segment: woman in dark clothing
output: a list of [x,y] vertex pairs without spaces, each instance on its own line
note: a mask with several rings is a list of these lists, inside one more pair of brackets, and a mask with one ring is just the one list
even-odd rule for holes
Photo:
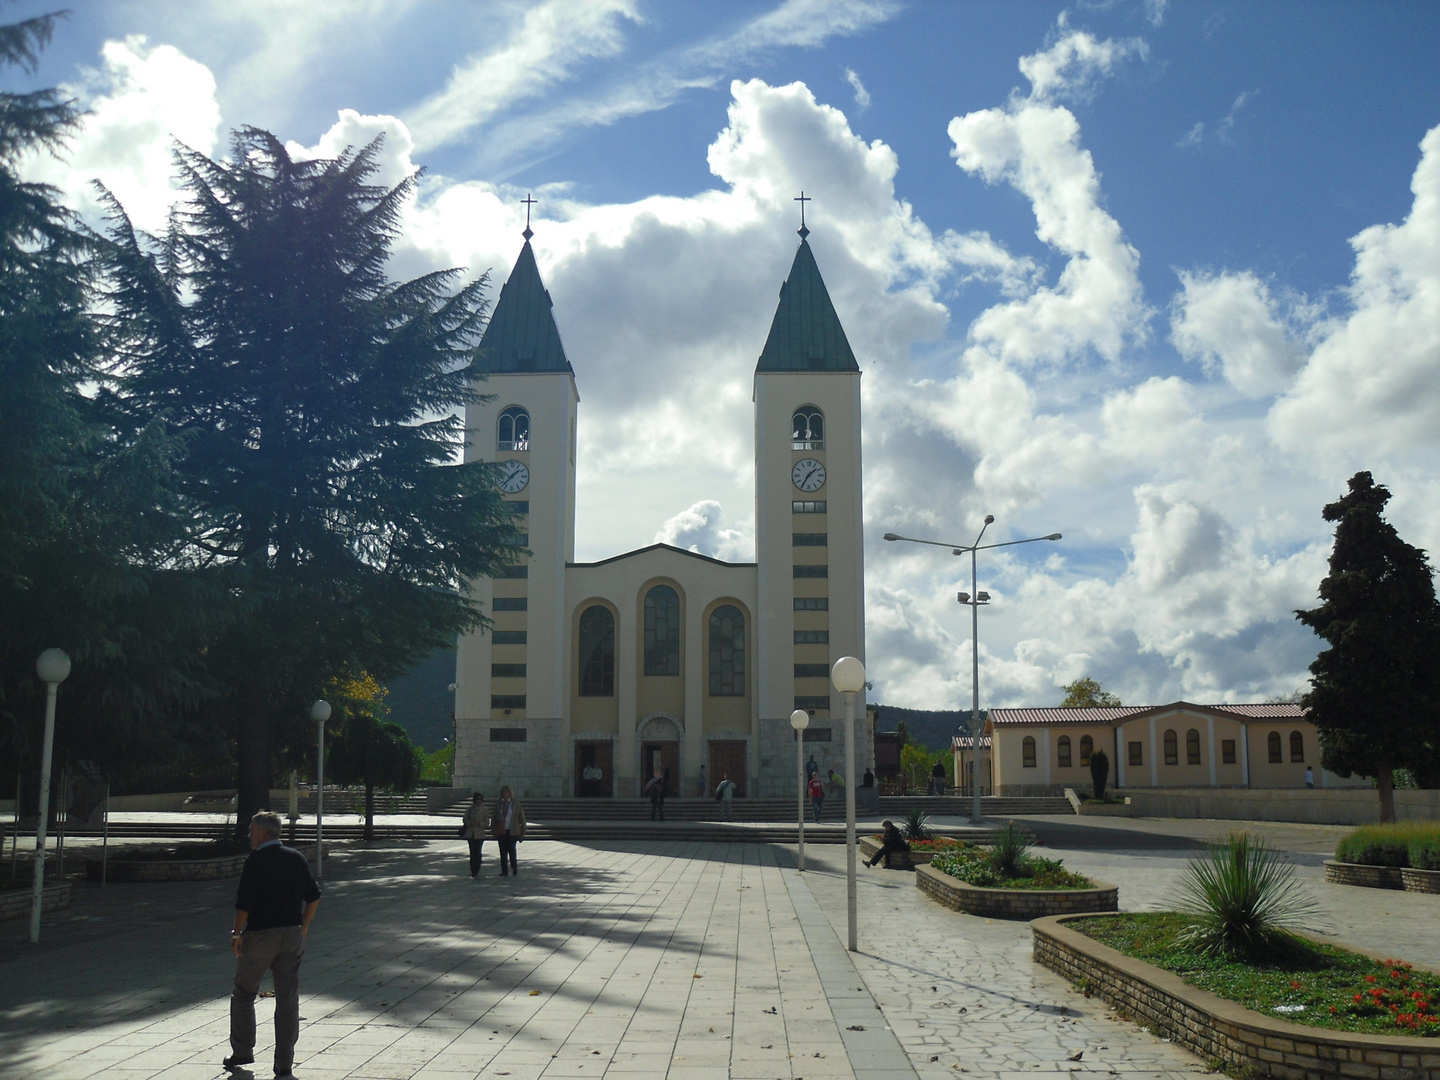
[[882,822],[883,832],[881,848],[872,859],[867,861],[866,866],[873,867],[892,853],[909,852],[911,847],[891,820],[887,819]]

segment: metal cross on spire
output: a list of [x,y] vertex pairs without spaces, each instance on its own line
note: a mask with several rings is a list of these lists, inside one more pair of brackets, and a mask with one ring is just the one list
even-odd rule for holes
[[801,227],[797,231],[803,241],[809,235],[809,231],[805,223],[805,203],[814,199],[805,196],[802,189],[801,195],[793,200],[800,203],[801,213]]
[[530,226],[531,207],[538,202],[531,197],[528,191],[526,199],[520,201],[527,206],[527,215],[526,226],[522,234],[525,240],[529,241],[534,234]]

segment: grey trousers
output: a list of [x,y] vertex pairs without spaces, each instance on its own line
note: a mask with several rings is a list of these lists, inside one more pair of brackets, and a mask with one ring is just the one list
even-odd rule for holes
[[256,1039],[255,1001],[265,970],[272,971],[275,990],[275,1073],[284,1074],[292,1071],[299,1028],[299,971],[304,949],[304,936],[299,926],[245,932],[242,938],[241,953],[237,960],[230,1010],[230,1042],[233,1053],[252,1056]]

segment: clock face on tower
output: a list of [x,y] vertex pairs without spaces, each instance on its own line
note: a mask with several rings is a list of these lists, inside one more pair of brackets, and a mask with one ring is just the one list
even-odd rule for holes
[[501,474],[498,486],[503,493],[514,494],[520,492],[528,485],[529,473],[527,466],[520,461],[508,460],[502,463]]
[[792,469],[792,481],[797,488],[803,492],[810,493],[817,491],[824,485],[826,478],[825,466],[819,461],[812,458],[804,458],[795,463]]

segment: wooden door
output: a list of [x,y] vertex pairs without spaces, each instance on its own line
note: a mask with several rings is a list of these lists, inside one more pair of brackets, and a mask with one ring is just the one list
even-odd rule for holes
[[609,741],[592,742],[577,742],[575,748],[575,793],[577,797],[613,797],[613,744]]
[[735,796],[746,796],[746,742],[742,740],[715,740],[709,742],[708,782],[711,786],[711,793],[727,774],[736,787]]

